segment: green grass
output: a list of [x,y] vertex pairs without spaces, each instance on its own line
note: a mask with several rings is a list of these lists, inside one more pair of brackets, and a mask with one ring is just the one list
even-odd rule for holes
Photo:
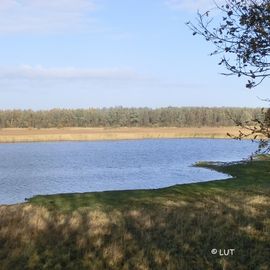
[[[190,270],[220,270],[239,269],[266,270],[270,268],[270,160],[256,160],[255,161],[229,164],[202,163],[195,165],[232,175],[231,179],[184,185],[178,185],[167,188],[154,190],[121,191],[94,193],[53,195],[47,196],[37,196],[30,199],[28,203],[15,206],[0,207],[0,269],[119,269]],[[226,257],[211,254],[212,248],[223,249],[235,249],[235,255]]]
[[133,207],[151,207],[155,204],[161,204],[170,200],[197,200],[197,196],[202,196],[221,195],[228,192],[250,191],[254,192],[260,189],[263,194],[269,195],[270,183],[270,161],[254,161],[250,163],[224,164],[207,163],[207,162],[195,164],[196,166],[215,170],[232,176],[232,179],[205,182],[201,183],[177,185],[166,188],[150,190],[111,191],[101,192],[62,194],[43,196],[35,196],[28,201],[35,205],[44,206],[50,209],[56,209],[62,211],[73,211],[81,207],[88,207],[92,209],[98,208],[103,210],[122,209]]

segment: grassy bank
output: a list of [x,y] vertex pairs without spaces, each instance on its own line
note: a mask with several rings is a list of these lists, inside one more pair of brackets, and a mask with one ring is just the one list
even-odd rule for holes
[[202,127],[200,128],[74,128],[52,129],[25,129],[21,128],[7,129],[0,129],[0,143],[21,142],[32,142],[55,141],[84,141],[107,140],[117,140],[140,139],[170,138],[228,138],[227,133],[238,134],[238,127]]
[[[127,269],[181,270],[232,269],[269,270],[270,263],[270,160],[262,160],[236,164],[199,164],[202,166],[232,175],[233,179],[196,184],[180,185],[158,190],[125,191],[45,196],[36,196],[27,203],[19,205],[0,207],[0,269],[116,269],[114,270]],[[210,254],[213,248],[218,249],[235,249],[234,255],[226,257]]]

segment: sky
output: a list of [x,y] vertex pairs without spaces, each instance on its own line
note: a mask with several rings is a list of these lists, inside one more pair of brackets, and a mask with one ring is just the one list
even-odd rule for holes
[[215,49],[200,37],[194,36],[185,24],[188,20],[195,21],[197,10],[204,11],[213,5],[212,0],[42,0],[0,0],[0,109],[34,109],[108,107],[119,106],[134,107],[201,106],[226,106],[259,107],[268,105],[260,99],[269,98],[268,89],[270,84],[266,79],[263,84],[252,90],[245,88],[246,80],[232,76],[228,77],[219,74],[227,70],[218,66],[219,58],[208,55]]

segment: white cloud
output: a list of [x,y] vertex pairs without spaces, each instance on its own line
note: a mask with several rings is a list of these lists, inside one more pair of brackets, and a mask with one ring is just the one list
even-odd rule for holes
[[65,79],[63,80],[72,79],[78,79],[82,80],[95,79],[105,80],[108,79],[131,80],[142,80],[147,78],[143,76],[131,69],[119,68],[100,69],[78,68],[71,67],[49,68],[41,66],[34,66],[24,65],[24,66],[9,68],[0,68],[0,79],[33,79],[46,80]]
[[215,7],[216,4],[215,3],[219,4],[225,1],[223,0],[215,0],[217,1],[209,0],[166,0],[166,4],[171,8],[177,10],[186,10],[190,11],[205,10],[210,8]]
[[21,32],[36,32],[69,30],[72,28],[80,28],[85,25],[90,26],[91,20],[89,22],[89,13],[93,12],[96,8],[95,0],[0,0],[0,33]]

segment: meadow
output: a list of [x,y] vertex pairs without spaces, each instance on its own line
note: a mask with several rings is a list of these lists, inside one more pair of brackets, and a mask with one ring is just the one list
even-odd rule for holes
[[[155,190],[118,191],[110,192],[37,196],[22,204],[7,206],[0,206],[0,269],[91,269],[96,270],[115,269],[162,270],[166,269],[201,270],[257,269],[268,270],[270,265],[270,161],[261,159],[247,162],[226,164],[204,163],[196,164],[199,166],[233,175],[232,179],[174,186],[167,188]],[[211,249],[235,249],[234,255],[230,256],[211,255]]]

